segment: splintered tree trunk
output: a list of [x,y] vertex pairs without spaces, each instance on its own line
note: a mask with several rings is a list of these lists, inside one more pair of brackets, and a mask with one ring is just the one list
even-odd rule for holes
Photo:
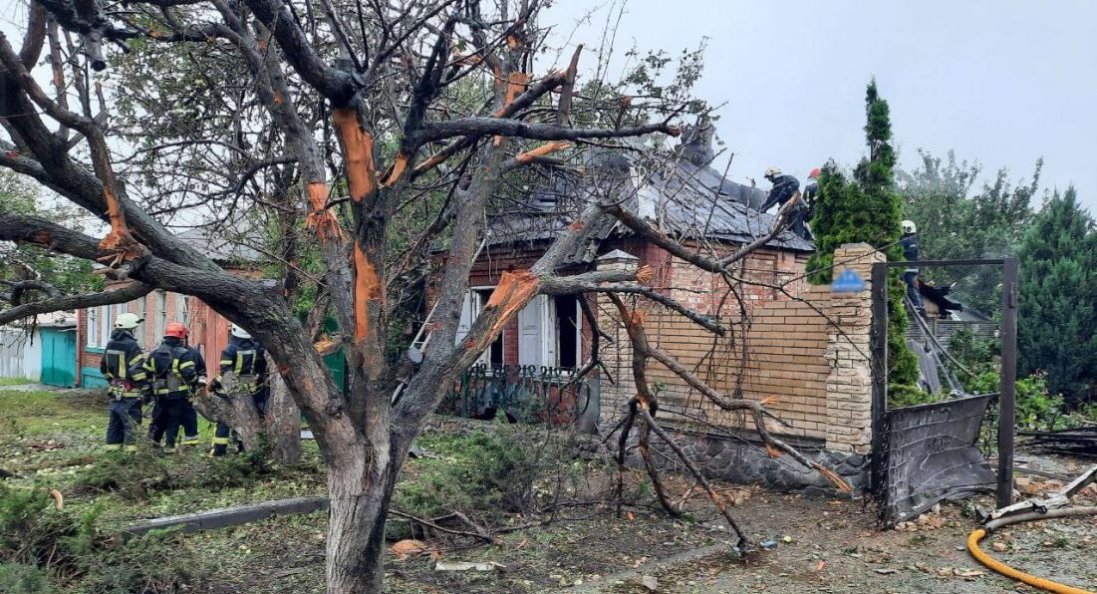
[[270,374],[270,395],[265,420],[265,432],[270,448],[270,454],[274,460],[282,464],[296,464],[301,458],[301,414],[280,373]]
[[[327,594],[382,594],[384,540],[386,516],[394,485],[391,479],[368,483],[363,479],[367,463],[364,456],[359,460],[361,467],[346,469],[333,467],[329,470],[328,483],[330,508],[326,560]],[[389,478],[394,474],[390,466],[384,474]]]
[[212,395],[197,400],[194,405],[204,417],[227,424],[235,430],[246,451],[255,451],[266,445],[273,460],[281,464],[296,464],[300,459],[300,412],[293,400],[280,374],[270,374],[270,394],[266,414],[261,416],[247,389],[240,387],[234,374],[228,373],[222,378],[223,392],[230,396]]

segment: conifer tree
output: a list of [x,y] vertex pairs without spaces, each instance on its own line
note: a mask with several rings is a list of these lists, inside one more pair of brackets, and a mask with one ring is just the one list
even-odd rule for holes
[[1064,394],[1069,405],[1076,406],[1086,403],[1089,389],[1097,379],[1097,233],[1094,229],[1094,220],[1078,203],[1075,190],[1070,187],[1061,197],[1057,192],[1037,215],[1025,235],[1020,254],[1021,260],[1019,335],[1020,372],[1025,375],[1046,370],[1049,392]]
[[[808,269],[814,271],[810,278],[813,283],[822,284],[832,282],[833,251],[844,244],[864,242],[882,250],[890,262],[903,260],[902,248],[898,243],[900,236],[901,200],[896,188],[894,171],[897,157],[891,143],[891,129],[888,103],[880,97],[875,80],[871,80],[866,91],[866,124],[864,128],[869,153],[855,168],[852,179],[848,181],[833,162],[828,163],[821,174],[815,217],[810,221],[816,244],[816,252],[808,263]],[[905,332],[909,322],[902,304],[904,290],[900,270],[896,269],[890,273],[889,299],[888,364],[890,385],[909,386],[917,382],[917,361],[905,342]]]

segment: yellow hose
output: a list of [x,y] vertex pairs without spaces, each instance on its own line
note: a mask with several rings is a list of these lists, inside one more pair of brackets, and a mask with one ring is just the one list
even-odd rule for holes
[[987,534],[986,530],[979,528],[968,535],[967,542],[968,551],[983,565],[996,572],[1040,589],[1059,594],[1095,594],[1094,592],[1066,585],[1029,574],[1016,569],[1001,562],[979,548],[979,543]]

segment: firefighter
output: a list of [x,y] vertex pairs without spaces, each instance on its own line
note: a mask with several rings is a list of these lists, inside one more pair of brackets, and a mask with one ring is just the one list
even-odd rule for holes
[[806,210],[804,216],[805,222],[809,223],[812,219],[814,215],[816,206],[816,201],[818,194],[818,185],[817,181],[821,173],[821,169],[817,167],[810,171],[808,178],[808,184],[805,188],[803,194],[803,199]]
[[107,445],[117,445],[127,451],[136,451],[136,431],[142,420],[142,407],[140,385],[147,378],[143,368],[145,356],[132,332],[143,320],[133,313],[122,313],[116,318],[112,335],[106,346],[100,365],[100,371],[109,383],[108,392],[111,398],[106,439]]
[[147,381],[161,410],[154,420],[155,428],[152,437],[154,442],[159,443],[161,438],[166,436],[166,450],[174,451],[180,427],[184,429],[183,446],[198,446],[197,414],[194,410],[191,401],[195,393],[205,387],[205,362],[198,351],[186,345],[187,328],[179,322],[170,322],[167,327],[162,343],[147,355],[145,367],[148,376]]
[[[235,375],[239,392],[232,394],[224,394],[219,376],[211,382],[211,389],[220,395],[230,397],[238,395],[252,397],[261,418],[265,414],[269,395],[266,379],[267,371],[264,348],[242,327],[232,324],[230,335],[230,342],[222,352],[220,362],[220,376],[230,373]],[[211,454],[216,457],[225,455],[230,442],[234,441],[234,431],[225,423],[218,421]],[[243,444],[236,437],[237,451],[243,451]]]
[[789,229],[802,238],[810,240],[812,237],[804,223],[806,208],[800,199],[799,182],[795,177],[783,174],[778,167],[769,167],[765,173],[765,178],[774,185],[759,211],[765,212],[775,205],[782,207],[791,200],[797,200],[788,213]]
[[[910,220],[903,220],[901,223],[902,235],[900,239],[900,243],[903,249],[905,260],[910,261],[918,261],[919,253],[916,224]],[[907,286],[908,297],[918,314],[925,318],[925,310],[917,284],[917,278],[920,271],[915,267],[911,267],[904,270],[903,279]]]

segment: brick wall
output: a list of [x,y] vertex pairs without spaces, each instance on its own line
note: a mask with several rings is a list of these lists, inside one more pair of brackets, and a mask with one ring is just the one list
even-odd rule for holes
[[[161,342],[165,325],[176,320],[188,326],[189,333],[188,340],[191,345],[199,349],[207,363],[207,372],[210,376],[218,374],[220,353],[227,344],[229,322],[198,299],[177,293],[155,290],[142,298],[111,307],[111,326],[115,315],[125,312],[134,313],[146,319],[137,329],[135,336],[145,353],[151,350]],[[103,348],[88,344],[89,321],[91,317],[86,309],[77,310],[77,363],[79,385],[86,387],[97,387],[107,384],[99,371]],[[248,271],[233,271],[242,276],[256,277],[257,275]]]
[[[715,316],[734,331],[722,338],[663,306],[645,306],[649,340],[672,355],[722,394],[760,400],[784,422],[768,425],[776,433],[828,442],[839,450],[860,451],[867,447],[868,399],[866,395],[868,362],[858,358],[861,350],[866,354],[870,291],[849,297],[833,295],[828,286],[816,286],[797,279],[804,271],[806,256],[774,251],[758,251],[745,260],[733,276],[760,284],[734,283],[733,288],[741,293],[747,316],[744,324],[743,312],[724,279],[673,258],[664,283],[652,286],[691,309]],[[742,414],[724,412],[660,364],[653,362],[647,368],[649,380],[658,392],[665,420],[684,425],[701,421],[728,428],[743,428]],[[615,340],[605,347],[603,358],[619,382],[617,387],[603,383],[602,398],[603,421],[613,422],[635,390],[631,380],[631,348],[609,300],[599,297],[600,327]],[[867,281],[869,261],[880,257],[867,247],[844,246],[836,255],[836,262],[862,256],[867,263],[854,265]],[[649,252],[639,252],[639,259],[620,252],[599,261],[599,268],[627,267],[653,263]],[[828,322],[828,317],[843,326],[841,333]],[[859,352],[862,337],[866,344]]]

